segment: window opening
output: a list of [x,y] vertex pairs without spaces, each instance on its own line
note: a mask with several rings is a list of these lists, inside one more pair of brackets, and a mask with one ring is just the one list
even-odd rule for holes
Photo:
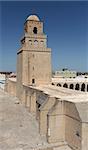
[[59,83],[56,85],[61,87],[61,84]]
[[72,84],[70,84],[70,89],[73,89],[74,87],[74,85]]
[[29,40],[29,44],[32,45],[32,40]]
[[63,86],[63,87],[68,88],[68,85],[65,83]]
[[85,85],[84,82],[81,86],[81,91],[85,91]]
[[35,82],[35,79],[32,79],[32,84],[36,83]]
[[34,42],[34,46],[37,47],[38,45],[38,41],[36,39]]
[[33,30],[34,34],[37,34],[37,28],[35,26]]
[[75,90],[79,90],[79,84],[77,83],[75,87]]

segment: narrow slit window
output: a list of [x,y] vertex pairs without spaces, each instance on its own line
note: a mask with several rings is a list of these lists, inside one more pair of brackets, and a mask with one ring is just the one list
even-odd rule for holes
[[36,83],[35,82],[35,79],[32,79],[32,84]]

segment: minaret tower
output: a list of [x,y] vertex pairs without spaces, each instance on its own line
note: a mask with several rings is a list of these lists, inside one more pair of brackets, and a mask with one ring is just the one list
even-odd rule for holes
[[21,40],[21,44],[22,46],[20,50],[18,51],[17,56],[17,81],[19,85],[23,85],[23,84],[27,86],[33,85],[37,86],[38,85],[50,84],[51,80],[51,49],[49,48],[47,48],[47,37],[43,31],[43,22],[35,15],[30,15],[26,20],[26,21],[24,25],[24,36]]

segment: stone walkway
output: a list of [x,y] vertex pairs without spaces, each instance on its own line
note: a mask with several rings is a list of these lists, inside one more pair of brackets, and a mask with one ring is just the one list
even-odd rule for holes
[[45,138],[40,136],[39,133],[38,128],[39,130],[38,123],[33,115],[29,113],[27,109],[25,108],[23,104],[21,104],[19,100],[15,97],[11,96],[8,94],[4,92],[0,89],[0,150],[69,150],[71,149],[67,146],[63,145],[63,142],[58,143],[54,144],[48,144],[45,140]]
[[19,101],[16,97],[9,96],[8,94],[0,90],[0,150],[29,150],[34,148],[32,147],[37,147],[39,145],[44,145],[44,139],[41,138],[38,132],[38,125],[37,121],[36,121],[34,116],[31,115],[28,111]]

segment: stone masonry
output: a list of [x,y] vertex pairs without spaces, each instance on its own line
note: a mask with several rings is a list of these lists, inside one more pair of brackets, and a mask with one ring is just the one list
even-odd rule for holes
[[[51,74],[51,49],[47,47],[47,36],[44,34],[43,29],[43,22],[35,15],[30,15],[26,20],[25,24],[24,25],[24,32],[25,32],[23,37],[21,40],[22,47],[20,49],[17,53],[17,79],[9,79],[6,88],[7,86],[7,92],[12,95],[17,96],[22,104],[26,107],[30,114],[34,115],[36,120],[37,121],[39,130],[38,131],[38,135],[39,135],[45,139],[46,143],[39,148],[38,149],[43,150],[88,150],[88,92],[85,92],[69,89],[62,87],[58,87],[51,85],[52,81]],[[35,145],[35,149],[37,149],[36,146]]]

